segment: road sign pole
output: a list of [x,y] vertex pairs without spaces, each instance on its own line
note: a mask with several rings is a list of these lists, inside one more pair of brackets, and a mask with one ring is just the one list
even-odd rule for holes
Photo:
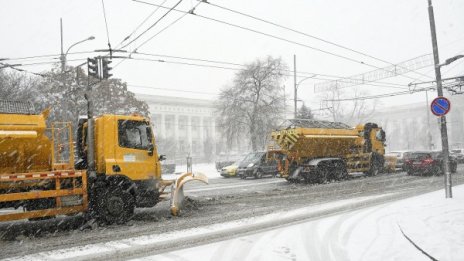
[[[452,189],[449,161],[449,150],[447,130],[446,120],[446,116],[444,115],[440,117],[440,125],[442,145],[443,156],[444,162],[444,176],[445,194],[446,198],[452,198]],[[441,79],[441,75],[439,61],[438,47],[436,33],[434,15],[432,3],[432,0],[428,0],[428,11],[430,23],[431,34],[433,50],[437,88],[437,93],[439,97],[443,97],[443,92]]]

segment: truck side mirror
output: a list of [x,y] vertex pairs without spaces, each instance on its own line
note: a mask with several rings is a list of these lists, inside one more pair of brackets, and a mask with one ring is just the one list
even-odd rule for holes
[[154,145],[150,143],[149,145],[148,143],[148,147],[147,151],[148,149],[148,154],[149,156],[153,156],[154,152]]
[[159,157],[159,161],[161,161],[166,160],[166,156],[164,155],[160,155]]

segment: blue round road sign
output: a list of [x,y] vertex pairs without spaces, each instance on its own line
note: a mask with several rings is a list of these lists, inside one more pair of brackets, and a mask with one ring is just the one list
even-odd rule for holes
[[438,97],[434,99],[431,104],[431,110],[434,115],[439,116],[443,116],[447,114],[450,111],[451,105],[450,101],[447,98],[443,97]]

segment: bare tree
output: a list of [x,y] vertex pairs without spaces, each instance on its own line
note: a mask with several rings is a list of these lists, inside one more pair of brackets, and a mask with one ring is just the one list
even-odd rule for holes
[[[87,114],[87,103],[85,99],[85,95],[87,86],[87,76],[81,68],[71,68],[64,74],[56,68],[44,74],[46,75],[41,81],[38,87],[40,94],[40,102],[39,106],[52,108],[51,120],[68,121],[76,123],[79,116]],[[127,85],[119,79],[109,79],[98,83],[93,86],[92,96],[94,101],[94,108],[96,116],[104,113],[119,114],[137,113],[149,117],[148,105],[144,102],[136,99],[134,93],[127,90]]]
[[252,150],[255,151],[265,146],[270,130],[276,127],[278,122],[282,120],[284,111],[284,91],[282,86],[282,82],[284,78],[283,71],[287,68],[280,58],[274,58],[269,56],[264,59],[258,59],[254,62],[247,65],[245,69],[237,73],[234,78],[232,86],[226,88],[220,91],[218,106],[217,104],[220,117],[219,126],[220,126],[230,142],[234,139],[239,137],[245,133],[249,138]]
[[349,94],[350,100],[341,100],[348,97],[347,92],[349,91],[344,91],[337,87],[333,87],[323,95],[323,98],[326,102],[325,106],[329,112],[330,115],[334,121],[342,122],[353,125],[363,123],[373,116],[375,112],[377,100],[369,100],[361,99],[361,97],[365,96],[369,93],[361,91],[357,88],[351,89]]
[[33,102],[37,99],[38,91],[35,87],[40,78],[36,76],[29,76],[25,73],[21,73],[13,71],[6,69],[0,69],[0,99],[5,100],[12,100],[14,101],[25,100]]

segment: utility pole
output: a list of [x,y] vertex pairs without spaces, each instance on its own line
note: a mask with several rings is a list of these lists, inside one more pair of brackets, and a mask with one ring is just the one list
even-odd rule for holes
[[63,48],[64,50],[63,44],[64,46],[63,39],[63,33],[62,18],[60,18],[60,28],[61,44],[61,53],[60,57],[61,65],[61,71],[64,72],[65,70],[65,65],[64,52]]
[[296,120],[297,116],[297,87],[296,66],[296,55],[294,55],[294,117]]
[[430,108],[428,96],[428,90],[426,90],[426,104],[427,122],[427,146],[428,150],[432,150],[432,138],[430,128]]
[[[449,150],[447,130],[446,120],[446,116],[444,115],[440,117],[440,125],[442,145],[443,156],[444,162],[444,173],[445,192],[446,198],[452,198],[452,190],[451,177],[449,169]],[[434,16],[433,8],[432,4],[432,0],[428,0],[428,11],[430,23],[431,35],[435,68],[436,81],[437,87],[437,93],[439,97],[443,96],[442,82],[441,75],[439,59],[438,48]]]

